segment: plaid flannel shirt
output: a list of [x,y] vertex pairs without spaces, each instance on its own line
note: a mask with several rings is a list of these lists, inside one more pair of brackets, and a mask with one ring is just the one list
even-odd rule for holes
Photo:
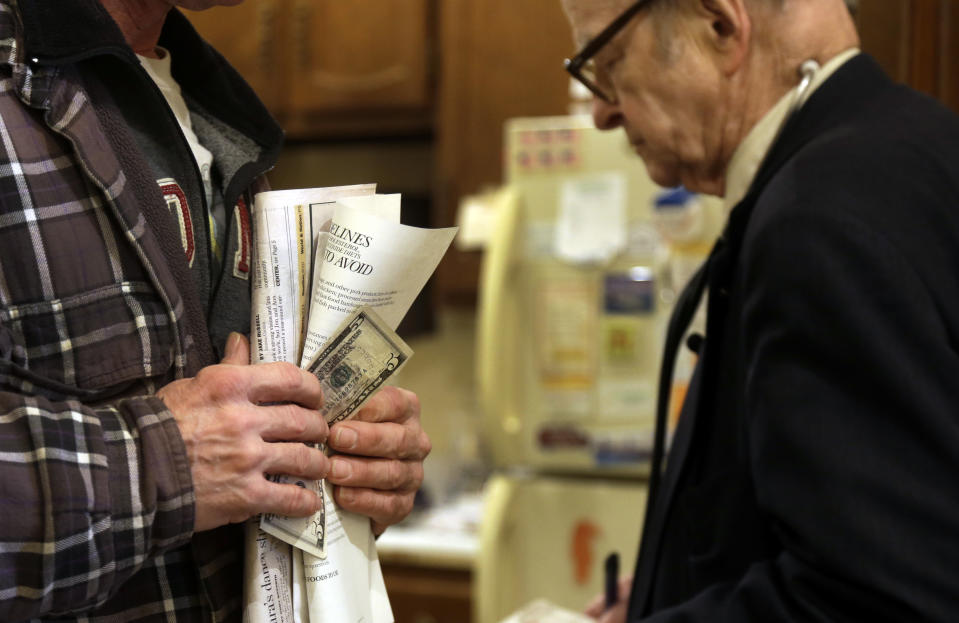
[[[151,392],[168,381],[189,376],[215,359],[199,302],[188,287],[190,276],[169,212],[144,161],[116,147],[120,119],[107,108],[93,105],[89,79],[79,68],[94,45],[134,64],[135,58],[96,0],[57,2],[0,0],[0,620],[7,622],[58,616],[86,621],[222,621],[240,618],[242,539],[237,525],[193,536],[194,502],[190,465],[173,416]],[[273,164],[260,162],[246,170],[251,181]],[[34,55],[37,49],[59,60],[48,63]],[[73,32],[86,34],[71,48]],[[50,24],[61,24],[64,29],[51,33]],[[279,143],[265,153],[274,159]],[[192,49],[205,50],[197,37]],[[243,85],[240,97],[252,94]]]

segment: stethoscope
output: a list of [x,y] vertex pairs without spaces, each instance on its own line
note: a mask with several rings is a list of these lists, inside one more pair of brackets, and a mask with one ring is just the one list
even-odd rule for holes
[[792,117],[795,112],[801,107],[805,99],[808,90],[815,75],[821,68],[818,62],[813,59],[808,59],[801,64],[799,68],[799,72],[801,79],[799,84],[796,89],[786,120]]

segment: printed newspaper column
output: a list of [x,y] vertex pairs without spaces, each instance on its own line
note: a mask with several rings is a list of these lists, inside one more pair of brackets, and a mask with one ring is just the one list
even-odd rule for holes
[[372,195],[375,191],[374,184],[338,187],[265,192],[256,194],[253,209],[254,243],[254,277],[252,289],[251,326],[251,357],[253,363],[276,361],[298,362],[304,335],[304,320],[307,316],[312,282],[312,258],[317,235],[330,225],[336,200],[357,195]]
[[290,545],[261,531],[257,519],[245,522],[244,529],[245,543],[243,596],[244,600],[243,619],[244,623],[295,623],[291,599],[292,549]]
[[[312,280],[310,284],[311,300],[309,307],[312,311],[312,289],[315,282],[318,264],[315,259],[325,256],[334,214],[337,208],[347,208],[353,211],[362,211],[385,221],[399,226],[401,213],[401,198],[399,194],[375,195],[344,197],[329,206],[329,217],[322,230],[317,236],[315,247],[313,270],[311,272]],[[303,353],[300,360],[301,367],[307,365],[321,348],[328,337],[307,330],[303,346]],[[331,326],[335,327],[347,314],[343,314],[336,320],[330,320]],[[317,314],[323,316],[329,314],[328,310],[319,309]],[[307,317],[313,317],[312,313]]]
[[[251,362],[256,363],[283,361],[295,363],[298,359],[309,299],[313,248],[316,233],[330,224],[334,200],[348,196],[375,193],[375,185],[354,186],[259,193],[256,198],[253,209],[254,233],[254,266],[251,313]],[[305,619],[294,616],[294,587],[299,584],[297,594],[303,602],[302,572],[294,577],[291,545],[259,530],[259,520],[253,519],[245,525],[244,618],[245,623],[292,623],[296,620],[306,623]]]
[[[296,355],[297,263],[293,258],[298,246],[296,238],[304,232],[296,226],[303,209],[286,211],[282,206],[258,206],[255,202],[253,211],[254,229],[254,257],[253,294],[251,310],[251,363],[293,361]],[[245,524],[244,623],[295,623],[292,599],[293,568],[291,545],[259,530],[259,523],[255,517]]]
[[427,229],[408,226],[382,219],[367,211],[350,209],[345,205],[337,204],[322,253],[319,249],[314,259],[312,293],[306,343],[300,363],[305,368],[341,322],[361,305],[373,308],[392,330],[396,328],[444,255],[458,228]]

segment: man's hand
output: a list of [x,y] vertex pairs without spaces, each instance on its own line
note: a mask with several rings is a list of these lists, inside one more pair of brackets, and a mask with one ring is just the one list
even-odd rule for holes
[[594,619],[599,623],[625,623],[629,598],[632,586],[632,576],[620,578],[617,589],[618,589],[617,602],[606,610],[605,595],[601,594],[592,600],[585,610],[585,614]]
[[396,523],[406,517],[412,509],[414,496],[423,479],[423,462],[431,449],[431,444],[420,423],[420,407],[418,399],[414,393],[394,387],[385,387],[378,392],[355,417],[332,426],[328,447],[341,453],[332,457],[328,481],[336,486],[333,495],[342,508],[371,517],[374,534],[381,534],[387,526]]
[[177,421],[191,464],[196,502],[195,530],[204,531],[227,523],[243,521],[257,513],[274,513],[290,516],[308,516],[320,508],[320,499],[312,492],[292,484],[277,484],[266,480],[265,474],[286,474],[315,480],[326,477],[330,462],[322,452],[300,442],[323,443],[330,430],[318,410],[324,403],[320,383],[313,375],[291,364],[275,363],[250,366],[248,340],[236,333],[229,338],[223,363],[203,368],[194,378],[178,380],[163,387],[157,393]]

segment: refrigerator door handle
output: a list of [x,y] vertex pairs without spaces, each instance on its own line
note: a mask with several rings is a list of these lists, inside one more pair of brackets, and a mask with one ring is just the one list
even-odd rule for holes
[[518,582],[502,577],[504,573],[512,573],[516,566],[505,561],[503,557],[521,555],[515,550],[516,544],[510,543],[516,531],[511,528],[510,516],[516,518],[519,486],[515,480],[499,475],[493,475],[487,483],[484,495],[485,499],[479,535],[479,550],[474,571],[474,620],[478,623],[496,623],[508,614],[515,601],[514,596],[503,594],[503,587],[516,587]]

